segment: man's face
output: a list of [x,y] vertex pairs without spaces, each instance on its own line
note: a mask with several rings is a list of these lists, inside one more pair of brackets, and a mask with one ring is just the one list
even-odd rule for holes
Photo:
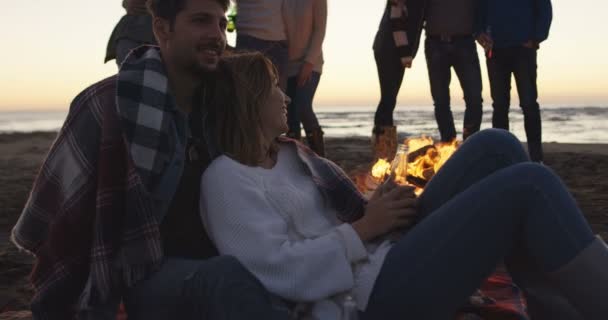
[[186,0],[185,8],[177,14],[173,28],[168,31],[164,43],[165,58],[179,70],[198,74],[213,71],[216,69],[219,62],[219,58],[226,46],[226,36],[225,32],[227,23],[224,10],[218,2],[213,0]]

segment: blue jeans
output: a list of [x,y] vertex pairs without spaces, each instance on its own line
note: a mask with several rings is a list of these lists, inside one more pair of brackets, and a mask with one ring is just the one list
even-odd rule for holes
[[287,90],[286,94],[291,98],[291,102],[288,108],[288,118],[289,132],[300,133],[301,130],[300,123],[302,123],[306,132],[319,128],[319,123],[313,108],[313,101],[315,93],[319,83],[321,74],[317,72],[312,72],[311,79],[300,88],[297,84],[297,77],[288,77]]
[[[375,113],[374,122],[375,126],[393,126],[393,112],[395,108],[398,94],[403,80],[405,69],[401,62],[399,54],[391,34],[387,34],[384,30],[379,30],[374,45],[374,54],[379,80],[381,97]],[[383,19],[387,19],[385,16]]]
[[493,110],[492,123],[494,128],[509,129],[509,122],[508,115],[510,106],[511,74],[514,75],[521,108],[524,116],[524,123],[530,156],[533,161],[543,161],[541,118],[540,109],[537,99],[538,95],[537,88],[537,53],[536,49],[520,46],[507,48],[494,48],[492,57],[486,60],[493,104]]
[[463,93],[466,107],[464,116],[463,131],[463,139],[480,130],[482,118],[482,86],[480,66],[474,37],[458,37],[449,42],[436,39],[431,39],[427,36],[425,43],[425,49],[431,92],[434,102],[435,115],[442,141],[450,141],[456,138],[456,131],[450,104],[450,95],[449,88],[451,80],[451,68],[453,67],[459,80]]
[[255,37],[243,34],[237,34],[236,45],[236,51],[245,51],[249,50],[254,51],[258,51],[262,53],[272,61],[278,72],[280,88],[284,91],[286,90],[287,82],[288,49],[287,45],[287,41],[272,41],[260,39]]
[[419,199],[420,222],[399,240],[388,253],[371,295],[364,319],[448,319],[452,316],[502,260],[518,285],[525,286],[527,280],[558,269],[574,257],[594,239],[590,228],[561,180],[547,167],[529,162],[520,142],[505,130],[489,129],[472,135],[432,179]]
[[168,258],[157,272],[152,275],[150,279],[144,280],[129,291],[125,299],[125,305],[130,319],[145,319],[149,320],[164,319],[288,319],[288,310],[273,302],[273,298],[258,280],[234,258],[229,256],[221,256],[205,260],[192,260],[176,258]]

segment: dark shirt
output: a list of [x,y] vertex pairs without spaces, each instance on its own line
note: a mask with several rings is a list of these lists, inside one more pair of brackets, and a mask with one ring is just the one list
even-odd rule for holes
[[490,34],[494,42],[493,44],[494,48],[502,48],[516,46],[520,46],[527,41],[532,40],[539,43],[547,39],[552,21],[552,6],[550,0],[480,0],[480,6],[478,12],[476,26],[476,32],[484,32]]
[[451,36],[472,35],[475,15],[475,5],[478,0],[428,0],[426,14],[426,32],[427,36]]
[[199,109],[192,112],[189,116],[189,136],[185,150],[186,154],[182,176],[167,212],[161,224],[161,234],[165,256],[179,257],[193,259],[204,259],[219,255],[218,251],[210,239],[204,227],[199,213],[200,185],[200,180],[204,171],[214,158],[218,156],[213,138],[212,123],[206,119],[208,114]]

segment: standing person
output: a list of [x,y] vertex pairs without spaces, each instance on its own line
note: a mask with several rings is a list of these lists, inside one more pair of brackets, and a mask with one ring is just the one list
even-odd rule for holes
[[[608,249],[601,239],[595,237],[575,201],[561,180],[547,167],[530,162],[519,141],[505,130],[492,129],[481,132],[467,139],[430,181],[419,198],[415,198],[411,187],[383,184],[367,202],[343,171],[329,160],[319,157],[293,140],[280,138],[287,129],[286,106],[288,99],[276,84],[276,74],[270,62],[259,53],[221,58],[217,90],[209,94],[223,107],[217,109],[217,141],[224,154],[213,161],[203,175],[201,194],[201,216],[210,235],[221,253],[234,255],[259,278],[269,291],[283,298],[309,307],[315,319],[339,319],[343,309],[354,302],[346,297],[350,294],[364,319],[452,319],[483,280],[503,261],[517,284],[532,278],[546,279],[588,320],[608,319],[608,305],[604,302],[608,285]],[[412,227],[396,239],[388,239],[387,235],[404,226]]]
[[133,49],[145,44],[156,44],[156,40],[153,33],[152,26],[152,17],[149,13],[146,6],[146,0],[123,0],[122,5],[126,12],[115,27],[108,42],[106,52],[105,62],[115,59],[116,63],[119,67],[129,52]]
[[233,257],[217,255],[217,251],[207,236],[198,213],[200,175],[216,154],[209,134],[214,131],[204,119],[210,110],[200,105],[197,92],[213,84],[213,76],[226,43],[225,29],[228,0],[150,0],[149,6],[154,18],[154,32],[160,47],[141,46],[130,54],[116,75],[96,83],[77,96],[70,107],[68,116],[40,171],[22,214],[13,230],[12,238],[17,245],[35,254],[36,262],[31,278],[36,292],[30,305],[35,319],[115,319],[118,303],[123,299],[130,319],[287,319],[286,313],[272,307],[271,298],[259,281]]
[[496,128],[509,129],[509,120],[508,116],[510,104],[511,74],[514,76],[521,107],[524,117],[524,123],[530,156],[533,161],[542,162],[543,158],[541,120],[540,108],[537,100],[538,96],[537,85],[537,51],[541,42],[547,39],[552,19],[552,8],[550,0],[501,0],[495,1],[481,0],[477,29],[477,40],[484,48],[486,52],[486,59],[493,105],[492,126]]
[[473,33],[477,0],[454,1],[450,0],[427,0],[426,19],[426,31],[425,52],[435,115],[442,141],[447,142],[456,138],[456,130],[450,104],[450,95],[449,88],[451,80],[451,68],[454,68],[462,89],[466,107],[464,116],[462,136],[463,140],[480,129],[482,118],[482,85],[480,65]]
[[236,43],[236,50],[259,51],[268,56],[278,70],[280,76],[279,81],[281,88],[285,91],[287,84],[288,46],[286,26],[284,21],[283,4],[284,0],[235,0],[238,10],[238,14],[236,20],[236,30],[237,34]]
[[418,48],[424,17],[425,0],[388,0],[374,41],[373,48],[378,74],[381,94],[381,98],[376,110],[374,120],[374,127],[372,133],[372,150],[375,158],[385,158],[392,159],[396,153],[397,139],[397,130],[393,120],[393,112],[396,105],[397,96],[403,79],[405,68],[410,68]]
[[326,31],[327,11],[327,0],[285,0],[284,7],[289,46],[289,54],[287,94],[291,99],[288,109],[289,137],[300,139],[301,133],[300,121],[303,124],[309,146],[320,156],[325,156],[323,133],[313,109],[313,102],[315,93],[320,80],[323,64],[322,46]]

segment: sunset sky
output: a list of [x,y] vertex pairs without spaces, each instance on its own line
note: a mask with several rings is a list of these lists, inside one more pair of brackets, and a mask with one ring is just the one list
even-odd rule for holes
[[[107,40],[114,26],[124,12],[120,1],[66,0],[46,1],[22,0],[18,1],[2,1],[1,8],[2,16],[0,62],[0,111],[11,110],[66,109],[73,97],[85,87],[116,72],[115,62],[103,63]],[[542,44],[539,53],[539,88],[541,105],[608,105],[608,45],[606,39],[608,3],[598,0],[587,0],[583,6],[580,2],[568,0],[553,0],[554,18],[549,40]],[[381,16],[385,0],[329,0],[328,28],[324,49],[326,63],[316,100],[316,106],[375,106],[379,97],[379,86],[371,46]],[[420,50],[412,69],[407,71],[398,101],[398,105],[432,105],[423,50]],[[455,75],[452,82],[452,99],[454,105],[462,105],[462,94]],[[484,61],[481,55],[485,105],[491,104]],[[230,34],[229,42],[234,43],[234,35]],[[513,103],[517,103],[515,91]]]

